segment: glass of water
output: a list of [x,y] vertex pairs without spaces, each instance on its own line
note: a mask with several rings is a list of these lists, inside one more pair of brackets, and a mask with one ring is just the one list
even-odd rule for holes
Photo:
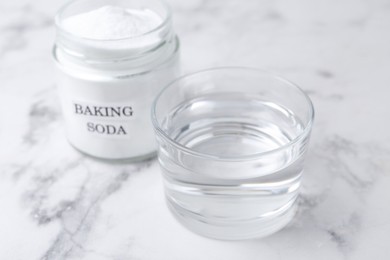
[[296,85],[278,76],[257,69],[233,67],[206,70],[182,77],[173,82],[164,89],[155,100],[152,111],[152,118],[158,144],[158,156],[164,179],[166,199],[169,207],[179,221],[195,232],[208,237],[227,240],[249,239],[266,236],[283,228],[294,216],[303,168],[303,163],[314,118],[314,109],[309,97]]

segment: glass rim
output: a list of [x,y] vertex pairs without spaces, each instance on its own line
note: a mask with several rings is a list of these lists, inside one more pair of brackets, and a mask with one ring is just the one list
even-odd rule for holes
[[[310,133],[314,121],[315,113],[313,104],[309,96],[296,84],[273,72],[261,69],[241,66],[227,66],[223,67],[217,67],[205,69],[185,74],[168,83],[159,93],[155,98],[152,105],[151,114],[151,118],[155,131],[172,145],[177,148],[191,155],[199,157],[222,161],[232,161],[253,160],[263,156],[279,152],[288,148],[296,144],[308,134]],[[162,129],[160,124],[158,121],[156,111],[157,104],[162,95],[176,84],[184,79],[196,76],[207,72],[220,71],[224,70],[238,70],[251,71],[263,74],[285,83],[291,87],[295,88],[299,93],[303,95],[309,106],[309,120],[305,125],[302,131],[294,138],[288,142],[276,148],[267,151],[244,155],[240,155],[232,157],[226,157],[199,152],[177,142],[173,139]]]
[[81,36],[74,34],[69,31],[65,29],[61,22],[63,14],[66,10],[74,4],[79,3],[83,1],[86,2],[92,0],[72,0],[62,6],[57,12],[54,19],[56,30],[70,37],[80,40],[95,42],[114,42],[130,40],[135,39],[139,39],[146,36],[150,35],[159,30],[163,28],[171,21],[172,15],[172,11],[170,5],[164,0],[155,0],[161,3],[164,8],[166,12],[166,16],[162,20],[160,24],[154,28],[148,31],[141,34],[119,38],[113,39],[97,39],[86,37]]

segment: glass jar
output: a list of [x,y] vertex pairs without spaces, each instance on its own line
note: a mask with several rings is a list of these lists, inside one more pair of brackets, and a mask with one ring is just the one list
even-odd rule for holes
[[[153,100],[162,87],[178,75],[179,71],[179,41],[173,30],[170,10],[166,4],[157,0],[79,0],[71,2],[63,7],[56,16],[56,41],[53,50],[53,55],[58,68],[58,87],[68,140],[75,148],[84,153],[91,156],[104,159],[120,159],[141,160],[154,156],[156,148],[154,136],[150,118],[150,110]],[[68,17],[93,10],[106,5],[111,5],[132,9],[148,9],[159,15],[162,19],[161,24],[152,30],[140,35],[111,40],[99,40],[81,37],[65,29],[62,22]]]

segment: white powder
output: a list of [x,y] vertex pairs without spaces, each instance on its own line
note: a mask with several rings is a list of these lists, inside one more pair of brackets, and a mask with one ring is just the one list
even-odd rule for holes
[[154,29],[162,23],[162,19],[159,15],[152,11],[147,9],[127,9],[116,6],[104,6],[94,10],[69,17],[63,20],[62,24],[65,29],[75,35],[85,38],[100,40],[110,40],[121,39],[141,35]]

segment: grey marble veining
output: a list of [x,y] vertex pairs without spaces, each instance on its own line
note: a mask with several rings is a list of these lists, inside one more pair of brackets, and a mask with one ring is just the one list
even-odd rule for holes
[[388,259],[390,254],[390,137],[389,129],[390,91],[390,2],[385,0],[358,0],[236,1],[172,0],[176,30],[181,38],[183,71],[187,72],[214,66],[231,65],[253,66],[273,70],[298,83],[311,97],[316,108],[316,119],[308,155],[297,215],[288,227],[269,237],[257,240],[234,242],[215,241],[195,235],[178,224],[165,207],[161,179],[156,160],[135,164],[109,164],[93,160],[76,152],[65,140],[61,113],[58,103],[51,52],[54,37],[53,18],[55,12],[65,1],[33,0],[18,0],[0,2],[0,209],[0,259],[59,260],[64,259],[111,260],[134,259],[289,259],[354,259]]

